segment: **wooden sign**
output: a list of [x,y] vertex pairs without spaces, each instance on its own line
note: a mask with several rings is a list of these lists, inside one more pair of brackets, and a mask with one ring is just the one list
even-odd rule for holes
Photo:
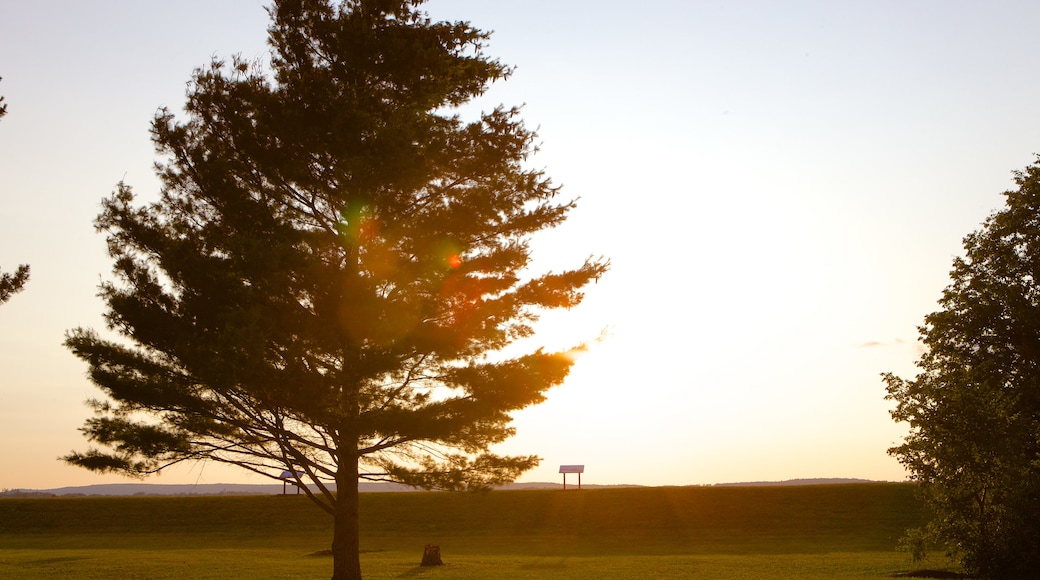
[[584,465],[560,465],[559,473],[563,474],[563,489],[566,490],[566,484],[567,486],[566,478],[568,473],[574,473],[578,474],[578,489],[581,490],[581,475],[584,471]]

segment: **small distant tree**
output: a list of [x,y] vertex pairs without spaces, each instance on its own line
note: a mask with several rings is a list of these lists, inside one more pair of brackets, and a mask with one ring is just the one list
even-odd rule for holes
[[592,258],[573,270],[541,274],[530,272],[529,235],[560,224],[574,206],[542,172],[525,166],[537,137],[521,123],[518,108],[497,108],[464,121],[457,109],[511,71],[482,53],[488,35],[464,22],[433,22],[417,8],[421,0],[276,0],[270,10],[271,68],[235,59],[196,70],[189,86],[185,121],[162,109],[152,125],[152,138],[165,161],[158,169],[163,186],[159,201],[140,206],[124,183],[105,202],[95,225],[106,234],[116,280],[102,285],[109,328],[122,336],[112,341],[87,328],[70,331],[65,344],[89,365],[91,379],[106,395],[81,431],[97,446],[63,459],[88,469],[142,476],[186,460],[215,460],[271,477],[289,469],[313,500],[333,518],[334,579],[359,578],[358,479],[399,482],[424,488],[479,489],[510,481],[539,461],[535,456],[498,456],[488,449],[513,434],[510,413],[544,400],[546,390],[563,381],[573,363],[569,352],[503,350],[530,335],[539,311],[578,305],[585,285],[603,275],[608,264]]
[[1034,164],[1015,174],[1017,189],[1005,193],[1006,206],[988,218],[980,229],[964,238],[965,257],[954,259],[950,285],[943,291],[940,310],[927,316],[919,334],[927,350],[917,364],[921,372],[911,381],[886,373],[888,398],[896,402],[893,419],[908,423],[911,429],[903,444],[890,450],[920,483],[924,496],[936,515],[927,529],[931,537],[947,547],[969,573],[989,578],[1017,578],[1040,577],[1040,165]]

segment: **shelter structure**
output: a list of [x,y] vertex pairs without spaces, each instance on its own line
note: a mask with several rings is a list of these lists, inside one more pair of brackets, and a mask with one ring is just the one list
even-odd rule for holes
[[584,465],[560,465],[559,473],[563,474],[563,489],[567,490],[567,473],[576,473],[578,478],[578,489],[581,490],[581,475],[584,470]]
[[283,470],[279,477],[283,482],[283,495],[286,495],[287,484],[292,483],[296,488],[296,493],[300,494],[300,485],[298,482],[298,478],[304,474],[303,470],[294,472],[289,470]]

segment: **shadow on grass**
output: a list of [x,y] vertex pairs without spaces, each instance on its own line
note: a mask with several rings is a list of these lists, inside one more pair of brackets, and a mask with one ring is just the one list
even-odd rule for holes
[[557,558],[547,558],[539,559],[538,561],[523,565],[522,568],[526,570],[561,570],[567,568],[567,557],[561,557]]
[[58,557],[32,560],[21,563],[24,566],[45,566],[76,561],[85,560],[89,558],[86,556],[73,556],[69,557]]
[[439,566],[416,566],[404,572],[397,576],[399,578],[406,578],[424,576],[434,570],[442,570],[446,568],[446,563]]
[[892,573],[888,577],[899,578],[920,578],[943,579],[969,579],[974,577],[962,573],[945,570],[932,570],[927,569],[923,570],[917,570]]
[[[307,554],[308,557],[332,557],[332,549],[326,549]],[[382,549],[376,549],[364,550],[364,549],[359,551],[359,554],[378,553],[387,551]]]

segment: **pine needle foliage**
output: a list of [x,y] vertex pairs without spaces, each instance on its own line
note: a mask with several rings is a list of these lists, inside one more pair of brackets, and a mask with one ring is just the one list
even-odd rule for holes
[[13,273],[6,273],[0,272],[0,304],[7,302],[13,295],[24,289],[24,285],[28,281],[30,273],[30,267],[24,264],[17,267]]
[[426,488],[479,489],[512,480],[538,462],[537,456],[497,456],[488,449],[513,434],[510,413],[542,401],[548,389],[563,382],[574,360],[569,352],[503,350],[529,336],[540,311],[577,306],[585,286],[606,272],[606,260],[590,258],[573,270],[538,274],[531,271],[530,235],[561,224],[574,206],[541,170],[528,168],[537,136],[522,123],[519,108],[499,107],[466,121],[458,110],[512,70],[482,52],[489,35],[464,22],[435,22],[409,0],[277,0],[270,9],[270,63],[217,59],[192,74],[183,118],[161,108],[151,126],[163,188],[157,201],[141,205],[124,182],[105,201],[95,226],[106,234],[115,276],[101,287],[111,339],[91,329],[70,330],[65,344],[89,366],[90,378],[104,393],[82,431],[96,446],[63,459],[86,468],[143,476],[182,461],[215,460],[274,478],[286,470],[295,481],[316,486],[307,494],[334,518],[334,578],[358,578],[357,480],[395,481]]
[[[6,273],[0,272],[0,304],[7,302],[14,294],[21,291],[29,278],[30,270],[30,266],[22,264],[18,266],[13,273]],[[4,117],[7,112],[7,105],[4,101],[4,97],[0,95],[0,118]]]

